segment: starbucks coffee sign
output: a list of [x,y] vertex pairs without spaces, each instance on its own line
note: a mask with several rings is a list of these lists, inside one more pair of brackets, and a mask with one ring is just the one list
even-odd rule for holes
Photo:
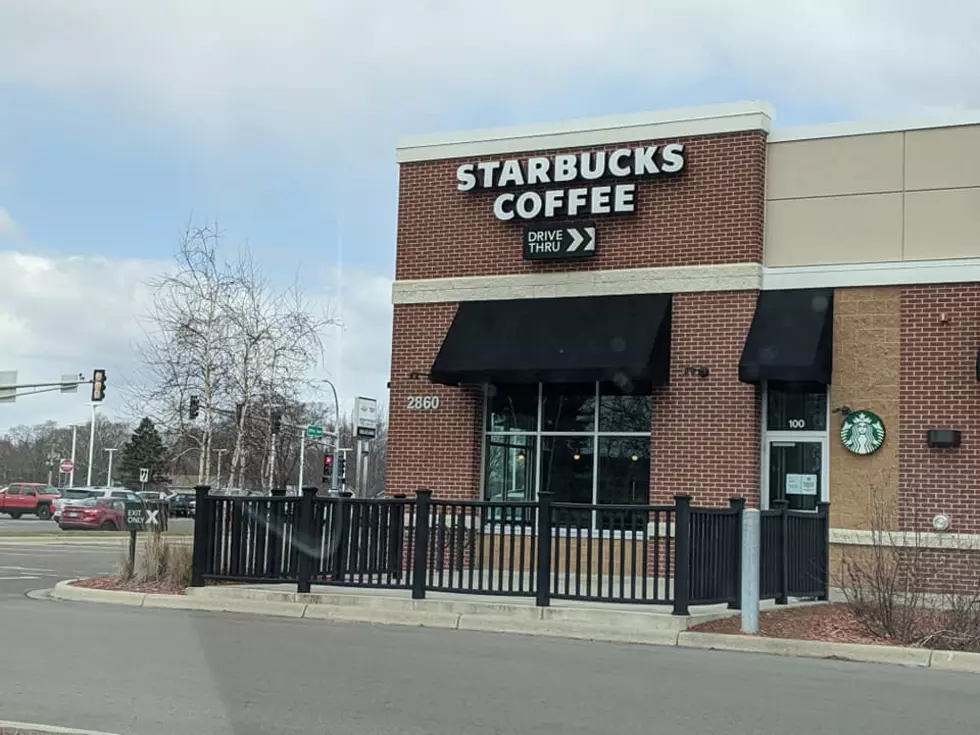
[[886,433],[884,423],[878,415],[870,411],[862,410],[849,413],[843,420],[841,430],[841,441],[845,448],[853,454],[862,455],[870,455],[877,451],[884,442]]
[[[456,170],[457,189],[462,192],[478,190],[509,189],[496,197],[493,207],[494,215],[501,221],[562,217],[570,218],[635,212],[636,208],[636,181],[627,179],[647,178],[679,173],[684,169],[686,161],[684,143],[668,144],[545,156],[534,156],[524,159],[492,160],[460,164]],[[519,190],[536,186],[538,190]]]

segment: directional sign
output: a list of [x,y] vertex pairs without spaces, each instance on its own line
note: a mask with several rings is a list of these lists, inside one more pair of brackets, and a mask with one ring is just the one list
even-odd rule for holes
[[149,468],[139,468],[139,479],[140,483],[144,483],[148,482],[149,478]]
[[590,222],[562,225],[527,225],[524,231],[524,258],[530,260],[572,259],[593,257],[597,251],[597,238],[595,226]]
[[309,438],[320,438],[324,436],[324,431],[323,427],[311,425],[308,425],[306,431],[306,436]]
[[72,460],[65,458],[60,461],[59,467],[61,474],[70,474],[74,468],[74,464]]
[[131,531],[145,531],[145,508],[142,502],[136,502],[130,501],[125,503],[125,516],[126,530]]

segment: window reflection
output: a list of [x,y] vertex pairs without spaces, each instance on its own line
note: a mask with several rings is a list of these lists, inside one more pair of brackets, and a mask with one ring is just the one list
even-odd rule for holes
[[605,433],[647,433],[651,431],[652,397],[649,388],[636,387],[633,391],[623,392],[614,384],[602,383],[600,387],[599,412],[599,431]]
[[487,448],[485,462],[485,485],[488,500],[502,502],[521,502],[535,500],[534,481],[534,469],[535,465],[534,446],[535,440],[533,436],[519,435],[517,436],[491,436],[487,438]]
[[536,431],[538,402],[538,384],[516,385],[488,386],[487,417],[487,430],[491,432],[528,431]]
[[596,383],[587,384],[544,384],[542,396],[542,431],[551,432],[593,432],[595,425],[596,395]]
[[552,502],[569,503],[592,503],[593,489],[593,437],[542,437],[541,454],[541,491],[554,493]]
[[806,431],[825,431],[827,427],[827,392],[825,386],[800,386],[770,383],[767,387],[767,429],[771,431],[801,430]]

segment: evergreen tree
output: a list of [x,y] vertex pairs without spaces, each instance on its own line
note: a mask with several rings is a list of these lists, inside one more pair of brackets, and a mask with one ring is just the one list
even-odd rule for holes
[[128,487],[138,487],[140,483],[140,469],[146,467],[149,471],[147,485],[165,485],[168,480],[166,473],[166,450],[162,440],[152,420],[145,416],[122,449],[119,471],[119,478]]

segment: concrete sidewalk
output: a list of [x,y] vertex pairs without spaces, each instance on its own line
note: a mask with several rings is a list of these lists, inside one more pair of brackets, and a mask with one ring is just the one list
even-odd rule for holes
[[[536,607],[533,598],[510,598],[428,592],[425,600],[412,600],[409,590],[348,588],[316,586],[310,594],[296,593],[294,585],[224,585],[188,589],[186,595],[149,594],[82,588],[61,581],[49,594],[55,600],[105,603],[138,607],[240,613],[329,621],[401,625],[635,643],[816,658],[830,658],[870,663],[879,663],[980,673],[980,654],[910,648],[705,633],[687,630],[694,625],[737,614],[720,605],[697,608],[688,616],[673,616],[667,607],[583,603],[572,601],[553,601],[551,607]],[[770,601],[762,609],[776,607]]]

